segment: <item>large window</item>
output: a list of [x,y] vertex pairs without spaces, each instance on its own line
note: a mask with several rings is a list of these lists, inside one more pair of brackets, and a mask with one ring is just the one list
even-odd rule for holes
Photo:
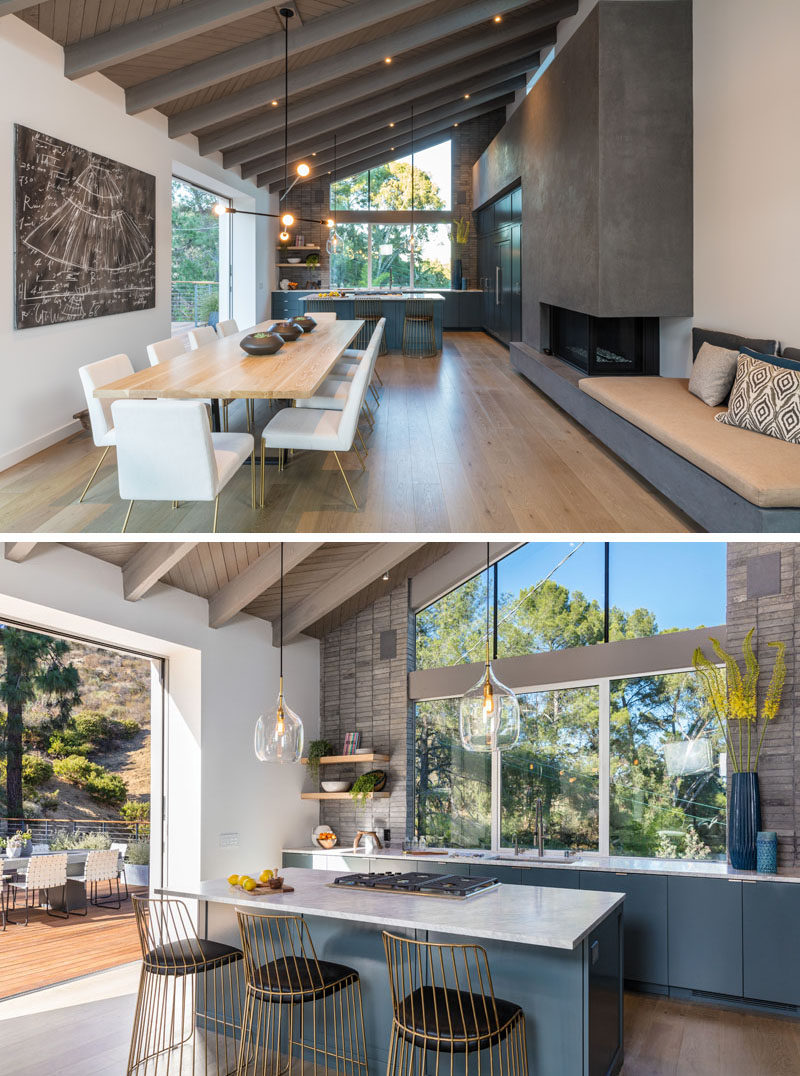
[[230,215],[217,215],[216,206],[230,207],[230,200],[182,180],[172,178],[172,336],[178,335],[195,326],[213,324],[229,316],[231,283],[231,244]]
[[414,218],[416,252],[412,261],[408,250],[412,213],[412,164],[408,156],[331,183],[330,207],[333,212],[364,213],[363,221],[337,224],[337,230],[344,240],[344,252],[331,262],[331,285],[341,287],[448,287],[451,279],[450,254],[451,145],[448,141],[414,155],[413,211],[438,211],[448,219],[438,222]]
[[[617,649],[608,649],[608,672],[590,681],[557,684],[520,694],[521,734],[518,746],[491,759],[462,752],[458,732],[458,697],[416,703],[416,792],[415,835],[448,844],[481,847],[533,846],[537,800],[542,799],[547,848],[669,858],[724,859],[726,844],[726,793],[724,743],[693,672],[668,666],[634,678],[622,678],[612,663]],[[490,651],[496,658],[520,657],[725,623],[725,546],[717,543],[665,544],[544,543],[527,544],[497,563],[488,575]],[[485,651],[487,578],[482,571],[416,614],[417,670],[433,670],[481,662]],[[479,841],[463,821],[466,816],[477,826]]]

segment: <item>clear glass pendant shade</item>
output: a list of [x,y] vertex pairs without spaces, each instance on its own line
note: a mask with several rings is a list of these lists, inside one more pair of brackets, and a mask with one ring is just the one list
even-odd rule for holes
[[302,721],[286,703],[283,697],[282,679],[275,714],[260,716],[256,722],[254,744],[256,757],[262,762],[299,763],[302,756],[304,733]]
[[490,752],[494,750],[504,750],[514,747],[518,742],[520,734],[520,712],[518,699],[512,691],[497,679],[488,661],[481,678],[462,698],[460,704],[460,735],[463,747],[471,752]]
[[330,234],[326,244],[327,252],[332,255],[337,255],[343,252],[343,240],[336,231],[334,226],[334,230]]
[[406,243],[406,248],[409,253],[413,254],[416,250],[416,239],[413,231],[412,231]]

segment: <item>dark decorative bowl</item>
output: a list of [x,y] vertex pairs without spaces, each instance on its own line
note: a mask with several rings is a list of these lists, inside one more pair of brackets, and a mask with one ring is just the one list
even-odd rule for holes
[[314,318],[309,315],[304,314],[296,316],[291,319],[291,322],[301,327],[304,333],[309,333],[316,327],[317,323]]
[[277,334],[285,341],[295,341],[303,332],[303,328],[292,321],[277,321],[270,326],[268,331]]
[[239,344],[243,351],[252,356],[262,356],[273,355],[282,348],[284,341],[279,334],[272,332],[265,332],[246,335]]

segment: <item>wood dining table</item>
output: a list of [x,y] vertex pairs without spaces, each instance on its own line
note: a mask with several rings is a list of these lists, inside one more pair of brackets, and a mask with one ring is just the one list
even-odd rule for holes
[[257,357],[246,354],[239,345],[241,340],[251,333],[268,331],[275,318],[241,332],[212,342],[197,349],[95,389],[94,396],[107,399],[211,399],[214,403],[214,427],[219,430],[218,399],[301,399],[313,397],[364,325],[363,320],[337,320],[335,313],[315,313],[316,328],[293,341],[287,341],[275,355]]

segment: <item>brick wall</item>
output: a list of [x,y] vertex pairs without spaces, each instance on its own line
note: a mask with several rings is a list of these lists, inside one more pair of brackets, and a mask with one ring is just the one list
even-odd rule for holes
[[778,831],[779,862],[782,867],[794,867],[800,862],[800,785],[795,776],[800,764],[800,725],[796,716],[800,692],[796,627],[800,620],[800,544],[760,542],[730,542],[728,546],[727,610],[728,648],[739,657],[746,632],[755,625],[754,648],[761,666],[760,690],[763,695],[769,682],[775,655],[766,643],[779,640],[787,643],[787,672],[781,712],[768,728],[758,768],[761,792],[763,828]]
[[[296,220],[295,224],[289,228],[292,245],[298,235],[302,235],[306,245],[319,245],[320,264],[318,268],[307,268],[303,265],[296,267],[282,268],[277,271],[273,287],[277,288],[280,279],[284,277],[297,282],[300,288],[305,288],[308,282],[321,279],[323,288],[327,288],[330,283],[330,259],[325,246],[330,232],[325,225]],[[329,205],[330,185],[326,176],[307,182],[297,184],[288,197],[286,207],[297,218],[302,217],[324,220],[330,215]],[[303,252],[299,255],[304,261],[309,252]],[[285,261],[284,256],[276,260]]]
[[[375,766],[387,770],[389,799],[371,801],[363,809],[349,800],[320,802],[320,823],[333,826],[342,847],[351,843],[357,831],[385,825],[391,829],[393,842],[398,843],[404,838],[407,812],[406,774],[413,772],[413,764],[409,766],[407,675],[413,656],[413,636],[409,631],[408,592],[404,584],[321,640],[321,736],[340,749],[346,732],[361,731],[361,745],[390,755],[389,763]],[[322,776],[352,779],[372,766],[320,767]],[[396,654],[395,658],[381,658],[381,632],[395,631]]]
[[463,217],[471,221],[469,241],[465,246],[452,243],[452,257],[462,259],[462,274],[468,281],[468,287],[478,287],[478,247],[476,235],[475,222],[471,217],[473,208],[473,166],[505,122],[505,109],[500,109],[461,124],[451,130],[452,144],[452,210],[455,219]]

